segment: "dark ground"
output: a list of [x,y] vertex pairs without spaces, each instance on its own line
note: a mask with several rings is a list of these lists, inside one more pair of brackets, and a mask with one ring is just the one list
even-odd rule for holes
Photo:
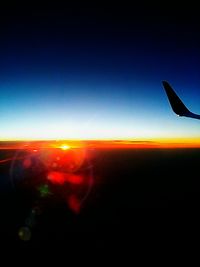
[[[136,250],[146,248],[156,251],[160,250],[167,251],[172,248],[189,247],[194,244],[192,240],[198,241],[200,225],[199,213],[200,201],[200,186],[199,171],[200,149],[122,149],[118,150],[97,150],[93,165],[95,184],[80,214],[76,216],[70,212],[64,203],[49,206],[37,218],[36,224],[32,231],[32,239],[28,241],[20,241],[17,234],[19,228],[24,225],[25,220],[32,207],[31,200],[12,189],[9,175],[10,163],[5,163],[0,166],[1,183],[0,198],[1,219],[0,223],[1,247],[7,248],[11,251],[25,251],[35,249],[47,249],[54,252],[60,248],[64,249],[67,253],[84,251],[89,254],[96,250],[102,255],[105,251],[109,252],[124,249],[131,249],[133,254]],[[11,153],[5,151],[1,153]]]

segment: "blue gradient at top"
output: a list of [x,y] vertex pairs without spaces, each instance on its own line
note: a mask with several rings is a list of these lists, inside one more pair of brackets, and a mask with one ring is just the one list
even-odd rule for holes
[[65,11],[36,13],[33,17],[21,16],[14,16],[9,22],[9,14],[4,15],[5,21],[0,48],[1,61],[0,66],[0,120],[1,124],[0,139],[16,139],[29,138],[33,139],[56,138],[120,138],[143,138],[148,139],[166,137],[200,137],[200,122],[193,120],[176,117],[172,112],[162,86],[161,80],[168,80],[190,109],[196,113],[200,112],[199,106],[200,94],[199,86],[200,82],[199,70],[200,64],[199,40],[196,33],[196,23],[180,23],[173,13],[163,16],[155,14],[147,18],[143,12],[133,18],[126,9],[121,20],[117,16],[119,10],[103,12],[96,9],[81,10],[78,16],[74,10],[68,11],[68,18]]

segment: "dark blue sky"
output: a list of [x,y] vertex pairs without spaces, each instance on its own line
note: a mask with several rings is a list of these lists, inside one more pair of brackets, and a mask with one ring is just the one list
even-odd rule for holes
[[200,77],[199,73],[200,65],[200,53],[199,16],[195,7],[184,6],[171,8],[163,3],[161,6],[145,5],[104,7],[69,6],[50,4],[45,6],[29,5],[25,6],[13,5],[2,7],[0,13],[0,118],[1,124],[0,139],[43,138],[120,138],[146,139],[166,137],[200,137],[200,122],[184,118],[177,118],[171,111],[162,86],[162,80],[168,80],[187,105],[195,112],[200,112]]

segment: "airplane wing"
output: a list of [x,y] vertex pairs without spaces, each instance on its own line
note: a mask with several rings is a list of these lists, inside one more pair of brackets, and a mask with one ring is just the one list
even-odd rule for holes
[[164,81],[162,82],[166,93],[170,104],[172,109],[178,116],[183,116],[198,119],[200,119],[200,115],[193,113],[190,111],[189,110],[184,104],[175,92],[167,81]]

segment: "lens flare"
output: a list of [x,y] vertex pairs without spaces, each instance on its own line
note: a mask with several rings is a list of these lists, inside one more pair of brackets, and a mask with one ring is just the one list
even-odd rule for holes
[[10,175],[11,183],[16,191],[20,194],[31,207],[31,211],[27,218],[25,218],[24,226],[19,229],[18,234],[19,240],[28,241],[32,238],[32,229],[37,226],[36,219],[45,209],[49,209],[51,206],[60,205],[62,202],[66,204],[66,208],[74,214],[78,215],[81,211],[89,195],[94,184],[93,167],[90,147],[86,147],[84,144],[67,143],[47,143],[40,141],[42,142],[34,143],[22,144],[22,146],[12,147],[6,155],[7,159],[0,159],[0,164],[10,162],[10,167],[9,171]]
[[78,213],[80,210],[83,203],[91,190],[91,186],[93,185],[93,175],[92,166],[89,155],[89,151],[82,147],[71,147],[65,144],[59,147],[53,148],[37,149],[37,153],[32,149],[27,148],[27,149],[18,150],[12,162],[10,172],[12,183],[15,189],[24,194],[25,193],[26,198],[36,199],[37,202],[41,202],[46,205],[54,202],[67,201],[68,206],[73,212]]

